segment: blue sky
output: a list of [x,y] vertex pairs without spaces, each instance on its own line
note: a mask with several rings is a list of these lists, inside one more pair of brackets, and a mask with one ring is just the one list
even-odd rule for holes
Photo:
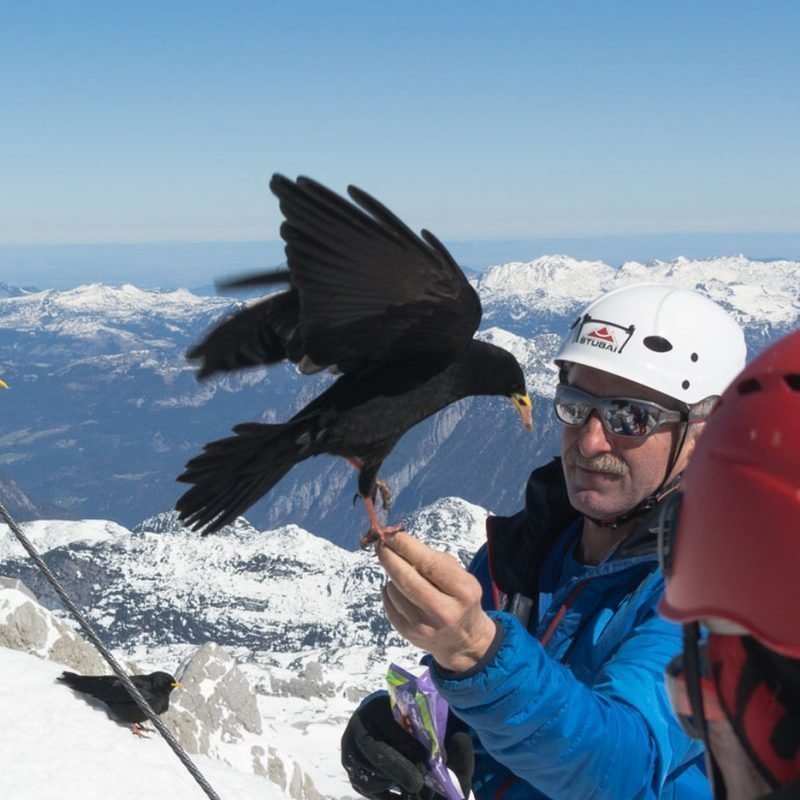
[[800,232],[800,47],[800,4],[789,0],[725,0],[508,2],[347,0],[136,2],[41,2],[5,3],[0,14],[0,181],[0,244],[38,244],[276,239],[280,213],[266,185],[272,172],[310,175],[340,191],[353,182],[380,198],[414,228],[428,227],[446,241],[665,234]]

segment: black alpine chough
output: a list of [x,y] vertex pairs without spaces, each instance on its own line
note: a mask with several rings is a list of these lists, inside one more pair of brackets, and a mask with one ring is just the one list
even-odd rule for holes
[[402,435],[419,422],[457,400],[474,395],[504,395],[516,406],[526,428],[531,429],[531,404],[520,365],[508,351],[473,338],[482,315],[479,297],[450,254],[434,235],[423,229],[419,237],[377,200],[354,186],[347,187],[352,203],[309,178],[288,179],[276,173],[270,183],[285,218],[281,230],[289,270],[251,276],[223,284],[226,288],[289,282],[290,288],[245,308],[217,326],[187,356],[199,362],[198,378],[289,359],[306,375],[325,369],[342,374],[332,385],[287,422],[276,424],[248,423],[234,426],[234,436],[206,444],[203,453],[190,460],[177,480],[194,485],[175,504],[183,523],[206,534],[224,527],[264,495],[298,462],[322,452],[345,457],[359,470],[358,492],[365,502],[371,525],[362,545],[400,528],[382,528],[373,502],[378,488],[386,508],[391,495],[378,477],[379,468]]
[[[143,729],[140,724],[148,718],[116,675],[89,676],[80,675],[66,670],[56,679],[79,692],[92,697],[104,703],[119,721],[129,723],[133,732],[140,736]],[[168,709],[170,695],[173,689],[182,685],[174,677],[162,670],[145,675],[134,675],[130,676],[132,682],[150,705],[155,713],[160,715]]]

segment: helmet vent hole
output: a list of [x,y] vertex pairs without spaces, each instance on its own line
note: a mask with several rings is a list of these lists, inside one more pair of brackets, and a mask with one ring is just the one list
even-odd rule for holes
[[761,390],[761,384],[756,378],[751,378],[740,383],[737,388],[740,395],[750,394]]
[[784,376],[784,380],[791,390],[800,392],[800,374],[788,374]]
[[668,340],[660,336],[649,336],[644,338],[643,343],[645,347],[655,352],[664,353],[672,350],[673,346]]

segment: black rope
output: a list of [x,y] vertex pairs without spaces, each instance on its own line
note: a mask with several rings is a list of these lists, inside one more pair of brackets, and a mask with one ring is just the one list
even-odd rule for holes
[[122,666],[108,649],[85,617],[60,584],[58,580],[0,501],[0,515],[6,522],[22,545],[64,603],[71,612],[89,638],[138,705],[172,749],[196,781],[211,800],[221,800],[191,759],[157,715],[127,674]]

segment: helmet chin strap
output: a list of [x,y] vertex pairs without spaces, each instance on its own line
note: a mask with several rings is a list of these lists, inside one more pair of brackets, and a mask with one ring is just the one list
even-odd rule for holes
[[708,726],[705,714],[701,684],[701,675],[699,645],[701,635],[698,621],[682,625],[683,655],[686,684],[692,716],[697,720],[696,726],[699,730],[705,748],[714,800],[727,800],[727,790],[719,764],[710,745]]
[[620,515],[605,519],[600,519],[584,515],[598,527],[614,530],[623,524],[633,519],[639,518],[652,509],[666,496],[678,487],[682,478],[682,473],[669,477],[674,469],[687,438],[689,425],[688,419],[682,423],[681,433],[671,453],[662,482],[655,490],[631,509]]

